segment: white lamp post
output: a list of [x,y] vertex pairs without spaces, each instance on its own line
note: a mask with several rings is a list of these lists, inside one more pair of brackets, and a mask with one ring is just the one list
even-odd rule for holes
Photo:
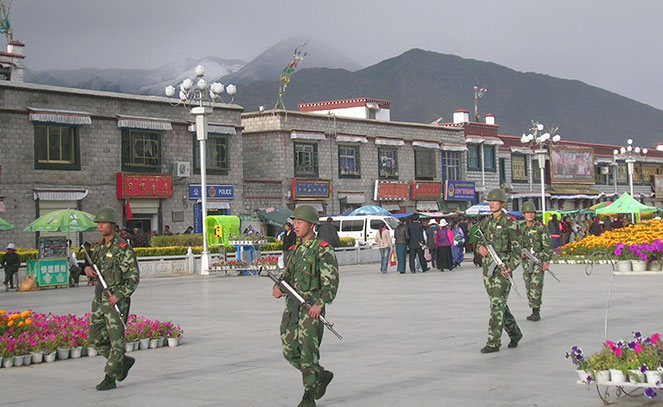
[[637,157],[643,156],[647,154],[648,150],[647,148],[633,147],[633,139],[627,139],[627,147],[621,147],[618,151],[616,148],[613,152],[613,156],[615,160],[619,159],[623,159],[626,163],[629,177],[629,186],[631,197],[634,193],[633,188],[633,180],[634,166]]
[[[545,163],[548,152],[549,146],[560,142],[561,138],[557,133],[558,127],[554,126],[549,132],[545,132],[543,124],[532,121],[532,128],[530,129],[528,134],[523,134],[521,138],[521,142],[533,149],[538,161],[540,173],[541,187],[541,205],[542,213],[546,212],[545,203]],[[551,133],[556,135],[551,136]]]
[[[225,87],[220,83],[215,82],[210,85],[204,78],[205,69],[201,64],[195,68],[196,80],[186,79],[179,85],[179,98],[170,103],[174,106],[181,105],[187,108],[191,107],[191,113],[196,119],[196,136],[199,143],[201,177],[203,250],[201,254],[201,275],[209,274],[210,259],[208,249],[206,220],[207,214],[207,193],[206,166],[206,142],[208,138],[208,116],[213,112],[213,106],[216,101],[224,101],[220,98],[224,91],[231,97],[231,104],[236,93],[236,87],[230,84]],[[175,94],[176,88],[168,85],[165,89],[166,96],[171,100]]]

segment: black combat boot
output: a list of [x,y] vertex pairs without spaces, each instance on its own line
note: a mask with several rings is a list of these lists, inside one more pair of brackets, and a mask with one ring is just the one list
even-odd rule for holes
[[539,321],[540,319],[540,309],[538,308],[533,308],[532,310],[532,314],[526,318],[527,320],[534,321]]
[[482,354],[483,353],[489,353],[498,352],[499,350],[499,346],[492,346],[486,345],[480,350]]
[[134,364],[135,363],[135,359],[131,357],[127,356],[124,356],[124,361],[123,370],[122,374],[118,377],[118,381],[123,381],[127,376],[128,372]]
[[508,348],[515,348],[517,347],[519,342],[522,338],[523,337],[522,333],[520,333],[516,336],[512,337],[510,343],[508,344]]
[[334,376],[332,372],[330,371],[324,370],[322,374],[321,380],[316,393],[315,398],[316,400],[321,398],[324,396],[327,387],[332,380]]
[[297,407],[315,407],[316,405],[314,398],[314,390],[312,390],[306,389],[304,393],[303,397],[301,401],[298,405]]
[[114,389],[117,387],[116,384],[115,379],[107,375],[106,375],[103,381],[97,385],[96,384],[96,389],[100,391],[102,391]]

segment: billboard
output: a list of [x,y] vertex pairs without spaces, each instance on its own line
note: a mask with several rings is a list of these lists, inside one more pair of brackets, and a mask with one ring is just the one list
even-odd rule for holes
[[556,147],[550,151],[551,164],[550,169],[551,179],[551,183],[595,184],[594,156],[593,149],[589,148],[580,148]]
[[654,189],[655,197],[658,198],[663,198],[663,175],[653,175],[654,183]]

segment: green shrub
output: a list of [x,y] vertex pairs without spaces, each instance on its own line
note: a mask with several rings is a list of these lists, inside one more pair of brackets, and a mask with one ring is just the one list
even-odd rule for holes
[[185,247],[194,246],[203,246],[202,234],[180,234],[182,235],[164,236],[166,235],[157,236],[153,236],[150,241],[150,247],[166,247],[181,246]]
[[355,240],[354,238],[346,237],[341,237],[340,239],[341,243],[341,247],[351,247],[355,246]]

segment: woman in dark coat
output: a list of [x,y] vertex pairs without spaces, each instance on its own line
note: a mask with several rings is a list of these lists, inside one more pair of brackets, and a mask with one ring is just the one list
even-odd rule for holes
[[444,271],[445,267],[452,271],[453,267],[452,249],[451,248],[453,244],[453,234],[449,228],[446,220],[442,219],[439,223],[439,227],[436,233],[437,261],[437,266],[440,271]]

